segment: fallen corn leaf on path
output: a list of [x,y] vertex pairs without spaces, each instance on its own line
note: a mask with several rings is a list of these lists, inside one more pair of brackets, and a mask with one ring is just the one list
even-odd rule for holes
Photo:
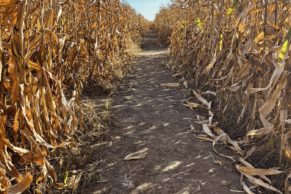
[[[153,50],[156,46],[149,44],[144,46],[147,50],[140,53],[134,62],[132,71],[125,79],[116,93],[113,97],[112,111],[114,124],[109,133],[111,140],[103,150],[102,159],[95,162],[99,163],[98,170],[93,173],[87,188],[82,188],[81,193],[102,193],[123,194],[130,193],[135,194],[139,193],[184,194],[192,193],[221,194],[236,193],[240,191],[240,176],[235,170],[233,164],[214,153],[210,143],[200,141],[193,135],[193,130],[199,130],[201,126],[195,123],[198,113],[182,105],[185,98],[185,89],[169,83],[178,83],[172,76],[173,72],[166,68],[165,61],[167,50]],[[155,42],[154,37],[149,37],[147,41]],[[91,156],[97,160],[97,153]]]

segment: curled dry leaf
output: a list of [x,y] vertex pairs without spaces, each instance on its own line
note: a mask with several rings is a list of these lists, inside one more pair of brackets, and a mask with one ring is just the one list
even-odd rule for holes
[[281,191],[269,184],[264,182],[264,181],[258,178],[256,178],[252,176],[246,175],[244,173],[244,176],[246,176],[250,182],[256,185],[261,186],[267,189],[276,192],[274,193],[284,194]]
[[183,105],[190,108],[190,109],[194,109],[199,107],[200,105],[197,103],[186,101],[186,103],[183,103]]
[[203,106],[204,104],[209,110],[211,107],[211,103],[209,102],[198,93],[193,90],[193,93],[200,102],[202,102]]
[[252,176],[261,176],[274,175],[283,173],[284,172],[274,169],[264,169],[248,167],[243,166],[239,165],[236,165],[237,170],[243,174],[244,174]]
[[30,185],[33,180],[33,176],[29,173],[27,173],[18,184],[16,184],[8,188],[6,191],[8,194],[20,194],[26,190]]

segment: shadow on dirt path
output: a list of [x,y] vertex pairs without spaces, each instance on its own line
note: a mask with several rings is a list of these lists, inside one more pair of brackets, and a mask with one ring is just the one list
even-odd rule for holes
[[[104,157],[99,162],[99,167],[90,180],[87,188],[83,188],[81,193],[102,193],[123,194],[130,193],[135,194],[139,193],[184,194],[200,193],[211,194],[221,194],[236,193],[241,188],[239,187],[240,177],[231,163],[214,154],[211,144],[197,140],[192,131],[201,127],[194,122],[199,113],[189,109],[181,104],[185,99],[183,89],[178,87],[162,87],[161,84],[177,82],[171,75],[172,73],[166,68],[165,61],[167,54],[167,50],[148,50],[140,53],[133,65],[133,71],[124,81],[117,92],[113,97],[113,125],[109,133],[111,137],[110,143],[102,150]],[[93,153],[92,158],[98,158]]]

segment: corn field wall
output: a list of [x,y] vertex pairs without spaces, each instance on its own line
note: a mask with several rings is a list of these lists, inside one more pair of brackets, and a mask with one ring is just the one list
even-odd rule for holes
[[141,32],[146,28],[147,22],[142,16],[136,14],[134,10],[127,5],[121,4],[119,0],[107,0],[91,1],[87,0],[69,1],[47,0],[0,0],[0,193],[19,193],[33,186],[34,192],[39,193],[46,191],[50,187],[61,188],[65,186],[62,181],[58,181],[52,162],[57,163],[58,150],[62,148],[70,148],[74,143],[73,136],[78,126],[78,121],[76,114],[79,110],[79,97],[84,84],[92,81],[102,86],[106,86],[115,79],[120,79],[125,68],[126,61],[130,59],[130,51],[133,44],[137,43]]
[[[287,193],[290,189],[287,174],[290,166],[291,152],[290,142],[291,134],[290,128],[291,120],[291,80],[290,76],[291,64],[290,51],[291,25],[291,2],[283,0],[216,0],[212,1],[196,0],[174,0],[172,5],[162,8],[155,21],[155,27],[163,41],[170,43],[170,49],[171,61],[178,73],[183,76],[189,86],[202,93],[208,90],[215,92],[215,98],[208,98],[217,102],[216,117],[220,124],[229,135],[238,140],[243,150],[241,154],[245,159],[257,154],[265,163],[264,168],[278,166],[284,169],[286,181],[284,186]],[[223,125],[228,122],[231,126]]]

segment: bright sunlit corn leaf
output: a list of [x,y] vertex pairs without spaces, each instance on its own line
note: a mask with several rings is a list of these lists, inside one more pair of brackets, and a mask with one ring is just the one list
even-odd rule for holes
[[286,53],[287,53],[289,42],[289,40],[285,40],[279,52],[279,61],[283,61],[285,58]]
[[219,51],[221,51],[223,47],[223,34],[221,32],[220,36],[219,49]]
[[195,21],[195,23],[198,29],[201,30],[203,29],[203,22],[200,18],[196,18]]
[[231,7],[227,9],[227,15],[232,15],[234,11],[234,8]]

